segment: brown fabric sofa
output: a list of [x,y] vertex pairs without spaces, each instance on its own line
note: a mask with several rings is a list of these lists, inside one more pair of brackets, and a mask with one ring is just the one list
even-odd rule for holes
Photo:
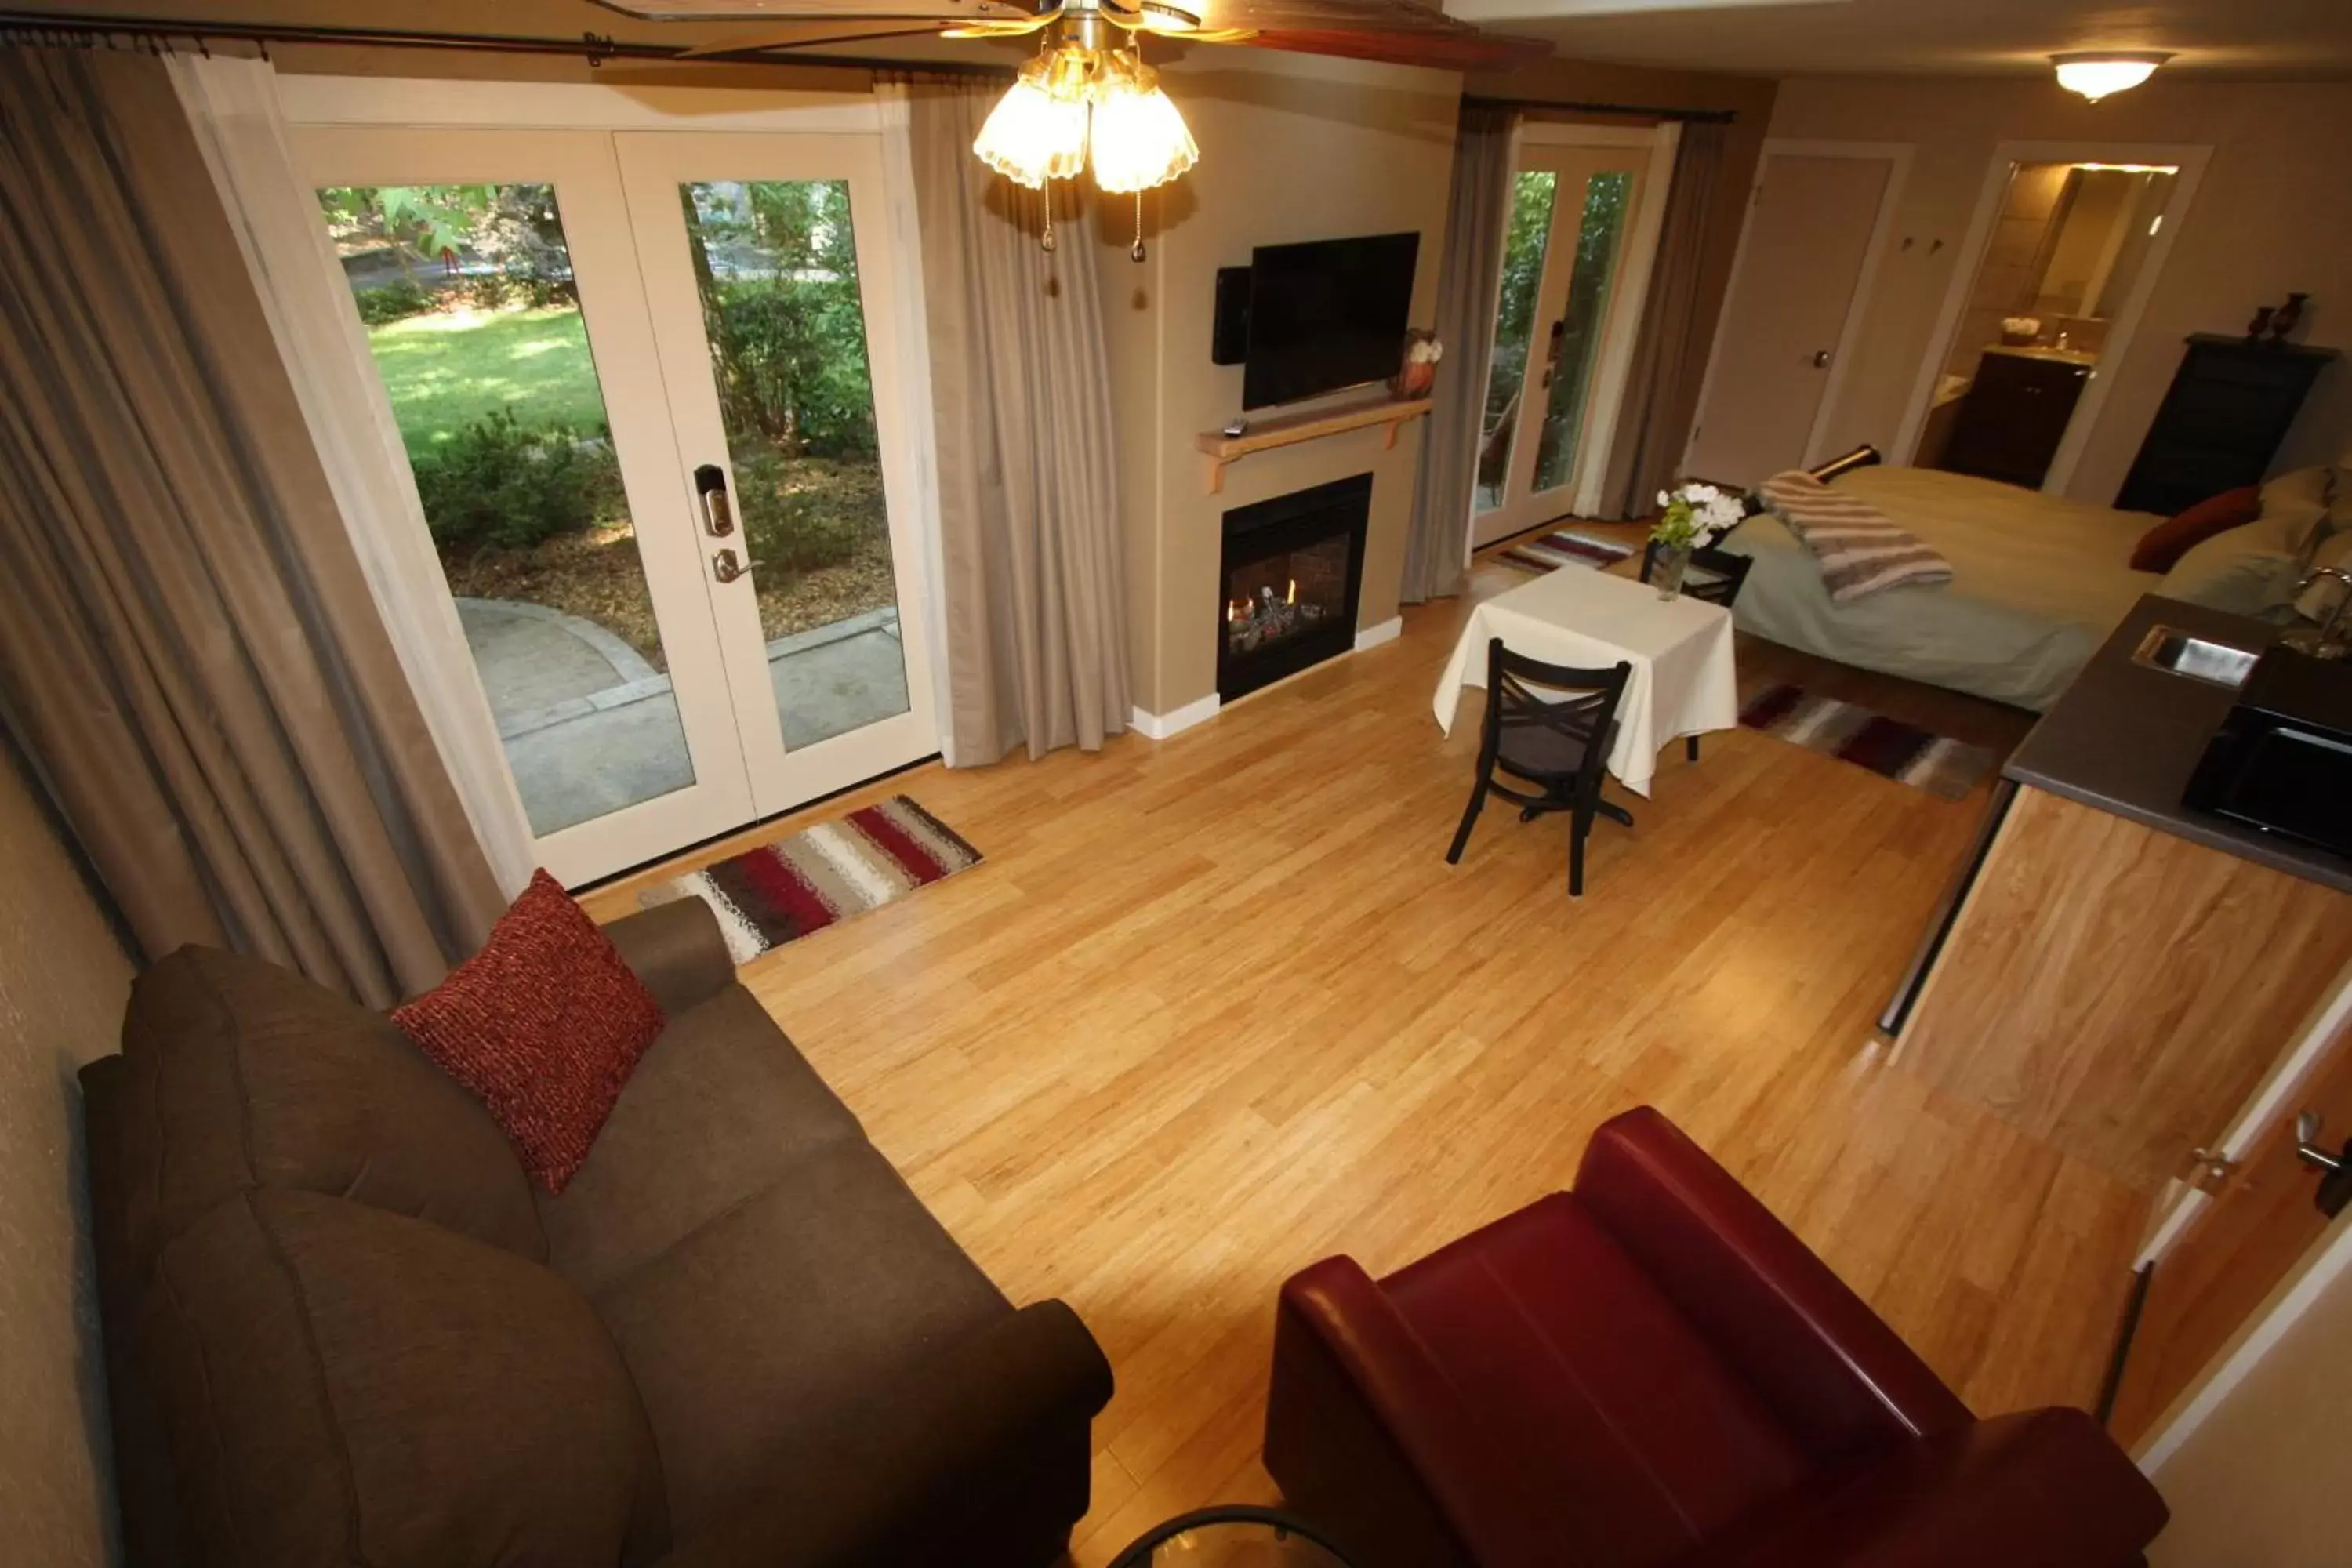
[[691,900],[630,917],[606,929],[670,1020],[633,1076],[583,1171],[557,1199],[534,1188],[488,1114],[383,1018],[271,964],[211,950],[183,949],[140,977],[125,1019],[122,1053],[85,1069],[92,1207],[125,1538],[132,1568],[206,1564],[556,1565],[1044,1564],[1088,1506],[1089,1424],[1110,1394],[1110,1369],[1076,1315],[1056,1300],[1015,1310],[936,1223],[734,974],[710,911]]

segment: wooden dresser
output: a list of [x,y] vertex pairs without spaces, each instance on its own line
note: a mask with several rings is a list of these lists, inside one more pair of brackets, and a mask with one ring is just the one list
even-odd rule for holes
[[2337,356],[2335,350],[2196,333],[2188,339],[2185,355],[2115,503],[2117,508],[2170,516],[2210,497],[2262,480],[2315,382]]

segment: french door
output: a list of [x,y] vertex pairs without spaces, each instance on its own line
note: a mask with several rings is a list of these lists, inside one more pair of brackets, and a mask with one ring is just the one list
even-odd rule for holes
[[312,127],[298,132],[297,154],[320,202],[416,485],[421,513],[541,863],[575,885],[743,825],[936,751],[919,569],[894,374],[899,352],[877,138],[865,135]]
[[1635,226],[1651,153],[1645,147],[1523,144],[1516,166],[1474,493],[1473,542],[1484,545],[1570,513],[1589,464],[1606,460],[1588,438],[1595,423],[1597,374],[1605,343],[1629,331],[1640,301],[1619,299],[1617,285]]

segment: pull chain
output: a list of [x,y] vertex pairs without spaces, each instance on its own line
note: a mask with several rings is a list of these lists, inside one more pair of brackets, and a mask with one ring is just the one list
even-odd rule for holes
[[1045,205],[1045,223],[1041,244],[1043,251],[1050,254],[1056,249],[1056,241],[1053,223],[1052,183],[1049,176],[1044,181],[1042,188]]
[[1147,255],[1143,237],[1143,192],[1139,186],[1135,193],[1135,236],[1130,253],[1132,259],[1139,264],[1144,262]]

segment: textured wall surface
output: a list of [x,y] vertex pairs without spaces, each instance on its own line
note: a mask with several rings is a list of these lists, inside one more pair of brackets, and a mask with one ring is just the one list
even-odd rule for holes
[[132,967],[54,827],[11,761],[0,758],[0,1560],[52,1568],[104,1563],[114,1553],[101,1355],[87,1241],[78,1066],[113,1048]]

